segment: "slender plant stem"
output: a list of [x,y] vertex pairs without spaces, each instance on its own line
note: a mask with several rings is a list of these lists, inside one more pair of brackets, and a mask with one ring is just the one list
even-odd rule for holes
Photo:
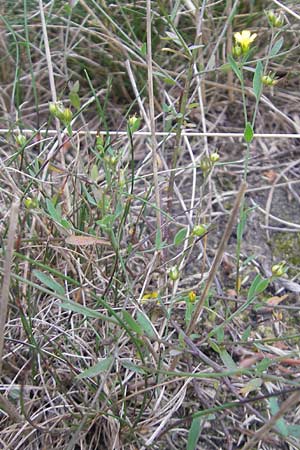
[[157,144],[155,130],[155,120],[154,99],[153,76],[152,51],[152,35],[151,4],[151,0],[147,0],[147,15],[146,19],[147,37],[147,52],[148,74],[148,85],[149,107],[150,118],[151,136],[152,160],[153,175],[155,195],[156,211],[156,219],[157,231],[161,230],[162,223],[161,214],[161,206],[159,186],[158,175],[158,165]]
[[196,35],[194,42],[194,48],[190,54],[189,64],[187,69],[187,73],[180,103],[179,116],[176,133],[175,142],[175,147],[172,160],[171,172],[169,181],[168,190],[168,210],[170,211],[172,206],[174,187],[175,173],[175,169],[179,158],[181,153],[181,141],[186,111],[187,106],[189,97],[189,92],[194,71],[194,65],[198,57],[198,47],[201,40],[202,26],[202,22],[206,5],[206,0],[203,0],[201,8],[199,12],[199,16]]

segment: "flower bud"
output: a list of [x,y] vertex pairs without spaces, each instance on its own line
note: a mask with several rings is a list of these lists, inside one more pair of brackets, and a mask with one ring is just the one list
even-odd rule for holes
[[23,147],[24,147],[27,141],[26,137],[22,134],[21,133],[16,136],[15,137],[15,141],[18,146]]
[[50,102],[49,105],[49,111],[52,115],[56,116],[57,110],[57,104],[53,102]]
[[65,124],[70,124],[71,121],[73,116],[72,111],[68,108],[66,108],[63,112],[63,116],[62,118]]
[[179,271],[177,266],[172,266],[168,271],[169,278],[173,281],[176,281],[179,277]]
[[201,159],[200,164],[199,164],[204,176],[205,176],[211,171],[212,165],[212,160],[211,162],[210,158],[205,157]]
[[51,113],[54,117],[56,115],[57,107],[56,109],[56,104],[54,102],[50,102],[49,105],[49,109],[50,115]]
[[24,199],[24,204],[27,209],[34,209],[38,207],[38,200],[35,198],[28,197]]
[[101,135],[97,135],[96,138],[96,148],[97,150],[100,154],[100,156],[104,156],[105,151],[104,146],[104,137]]
[[210,156],[210,160],[213,164],[217,162],[220,158],[220,156],[217,152],[213,152]]
[[196,225],[193,229],[192,234],[194,236],[200,237],[206,233],[207,231],[207,229],[205,225],[201,224],[200,225]]
[[61,120],[63,120],[64,108],[62,102],[50,102],[49,105],[49,112],[55,117]]
[[190,291],[188,294],[188,298],[191,303],[195,303],[196,297],[196,293],[194,291]]
[[282,14],[275,14],[273,10],[271,10],[266,13],[269,23],[272,27],[279,28],[281,28],[282,27],[284,23],[284,19]]
[[262,83],[267,86],[275,86],[273,85],[277,84],[277,80],[275,78],[275,74],[268,73],[270,74],[262,76]]
[[124,188],[126,184],[125,172],[124,169],[121,169],[119,173],[119,181],[118,183],[120,188]]
[[281,261],[281,262],[274,265],[273,265],[271,269],[273,277],[281,277],[286,271],[287,270],[285,266],[286,264],[286,262],[285,261]]
[[135,115],[129,117],[128,121],[128,125],[130,129],[131,133],[133,133],[139,129],[141,121],[141,118],[136,116],[136,114],[133,114]]
[[232,49],[232,54],[234,58],[239,58],[242,54],[243,53],[242,50],[241,46],[237,45],[235,45]]

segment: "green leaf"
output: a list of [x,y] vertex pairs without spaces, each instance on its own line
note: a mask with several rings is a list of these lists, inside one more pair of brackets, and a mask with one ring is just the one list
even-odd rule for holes
[[131,330],[135,332],[139,335],[143,335],[143,330],[140,324],[137,323],[128,312],[129,311],[124,310],[123,312],[122,310],[122,317],[123,319],[131,329]]
[[227,369],[231,370],[235,370],[239,368],[237,366],[236,364],[230,355],[225,348],[220,348],[220,352],[219,353],[222,360]]
[[92,318],[96,318],[116,324],[120,324],[117,320],[112,317],[107,316],[103,314],[93,310],[87,307],[80,305],[77,303],[70,301],[59,304],[61,307],[66,310],[81,314],[85,317]]
[[87,190],[83,187],[83,189],[85,192],[86,198],[88,202],[94,206],[97,206],[97,202],[95,200]]
[[72,11],[72,9],[70,5],[69,4],[65,4],[64,7],[65,12],[69,15],[71,15]]
[[255,290],[257,285],[262,279],[261,275],[259,274],[258,273],[252,282],[250,287],[248,291],[247,300],[249,300],[255,297]]
[[217,329],[216,334],[217,341],[219,345],[223,343],[224,341],[225,334],[224,331],[224,327],[221,327]]
[[94,182],[98,179],[99,175],[99,170],[97,164],[93,164],[92,168],[91,169],[91,178],[93,182],[94,180]]
[[122,202],[120,201],[119,201],[116,206],[114,214],[114,220],[115,220],[119,217],[120,217],[123,212],[124,206]]
[[202,422],[203,422],[201,417],[197,417],[193,419],[191,426],[189,430],[187,446],[187,450],[195,450],[197,447],[197,443],[201,432],[202,426]]
[[288,425],[287,427],[288,431],[288,435],[291,435],[296,438],[300,439],[300,425],[296,425],[297,424],[293,425]]
[[81,105],[80,98],[76,91],[71,91],[69,94],[69,99],[71,103],[72,106],[78,110],[80,109]]
[[175,82],[172,78],[168,77],[163,77],[163,82],[171,86],[175,86],[177,84],[176,81]]
[[231,68],[236,75],[240,81],[241,82],[243,82],[243,76],[241,71],[236,62],[230,54],[228,57],[228,60]]
[[210,339],[209,342],[210,347],[217,353],[220,354],[220,350],[221,351],[219,346],[218,346],[216,342]]
[[102,373],[107,371],[111,366],[113,362],[114,358],[111,356],[108,357],[100,361],[94,366],[90,368],[85,370],[80,374],[76,376],[77,379],[81,379],[94,377]]
[[[288,436],[289,433],[287,424],[283,418],[281,418],[276,421],[276,427],[279,432],[284,436]],[[278,399],[275,397],[273,397],[269,399],[269,403],[270,411],[273,417],[279,410]]]
[[256,68],[253,79],[253,90],[257,101],[259,100],[262,90],[262,84],[263,66],[261,62],[262,61],[258,61],[256,67]]
[[256,289],[255,294],[257,295],[263,292],[267,288],[269,284],[269,280],[267,279],[262,279],[264,280],[260,281],[256,287]]
[[240,241],[242,240],[243,234],[246,224],[248,212],[247,210],[246,210],[242,212],[237,228],[237,240]]
[[162,247],[162,236],[161,229],[157,229],[156,234],[155,242],[155,246],[156,250],[160,250]]
[[281,49],[284,42],[284,38],[282,37],[277,41],[275,42],[270,52],[270,57],[274,57],[275,55],[279,53],[280,49]]
[[79,92],[80,85],[79,80],[76,80],[76,81],[72,87],[71,91],[77,93]]
[[53,279],[47,275],[42,272],[38,271],[39,270],[34,270],[33,273],[36,278],[43,284],[45,285],[53,291],[59,294],[59,295],[63,296],[65,295],[65,291],[62,285],[61,285]]
[[130,370],[130,371],[141,374],[145,374],[145,373],[144,369],[131,362],[130,360],[122,360],[120,361],[123,367]]
[[257,390],[261,387],[262,383],[262,379],[260,378],[254,378],[247,383],[240,389],[240,393],[244,394],[248,394],[249,393]]
[[143,56],[145,57],[147,53],[147,46],[146,42],[144,42],[141,47],[140,49],[142,56]]
[[256,370],[258,373],[262,373],[265,372],[272,363],[272,360],[269,358],[263,358],[256,366]]
[[148,336],[152,338],[156,337],[156,335],[154,331],[153,326],[151,322],[147,316],[143,313],[139,311],[137,313],[137,321],[140,325],[144,331]]
[[181,245],[184,241],[187,235],[188,230],[186,229],[188,228],[183,228],[177,232],[174,238],[174,240],[173,244],[176,246],[177,246]]
[[247,122],[244,132],[244,137],[246,142],[249,143],[253,140],[253,134],[254,136],[253,129],[251,123]]
[[231,65],[228,63],[226,63],[222,65],[218,68],[223,72],[226,73],[230,72],[231,69]]
[[242,339],[243,341],[247,341],[249,339],[251,332],[251,325],[249,325],[243,333],[242,335]]
[[49,214],[53,220],[60,223],[61,221],[61,215],[55,206],[52,200],[48,199],[46,199],[46,203],[47,209]]
[[263,279],[260,274],[258,274],[253,281],[250,287],[248,292],[247,299],[248,301],[252,299],[257,295],[264,291],[267,287],[269,284],[269,280],[267,279]]
[[72,227],[72,226],[66,219],[62,218],[60,222],[61,226],[62,226],[67,229],[71,229]]
[[72,129],[71,124],[68,124],[66,127],[68,135],[71,137],[72,137]]
[[186,304],[185,316],[185,320],[186,324],[189,324],[190,320],[191,322],[192,315],[194,308],[195,305],[187,301]]

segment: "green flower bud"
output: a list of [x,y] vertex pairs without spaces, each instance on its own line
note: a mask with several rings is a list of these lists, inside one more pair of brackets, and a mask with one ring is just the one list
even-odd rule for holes
[[124,188],[126,184],[125,171],[124,169],[121,169],[119,175],[119,184],[120,188]]
[[173,267],[169,268],[168,273],[169,277],[172,281],[176,281],[179,277],[180,275],[179,270],[177,266],[171,266]]
[[273,277],[281,277],[285,272],[286,274],[286,263],[285,261],[281,261],[281,262],[276,264],[272,266],[272,273]]
[[275,86],[273,85],[277,84],[277,80],[275,78],[275,74],[268,73],[270,74],[262,76],[262,83],[267,86]]
[[23,147],[24,147],[27,141],[26,137],[22,134],[21,133],[16,136],[15,137],[15,141],[18,146]]
[[70,124],[71,121],[73,116],[72,111],[68,108],[66,108],[63,112],[63,120],[65,124]]
[[103,157],[105,152],[104,145],[105,145],[104,141],[104,137],[101,135],[97,135],[96,138],[96,150],[101,154],[99,155]]
[[203,235],[207,232],[207,227],[205,225],[201,224],[199,225],[197,225],[193,228],[192,233],[193,236],[201,237]]
[[238,58],[242,55],[243,51],[241,46],[239,45],[235,45],[232,49],[232,54],[234,58]]
[[49,110],[52,115],[57,118],[61,120],[64,120],[64,107],[62,103],[63,102],[53,102],[49,103]]
[[58,108],[57,109],[57,104],[53,102],[50,102],[49,105],[49,112],[54,116],[56,116]]
[[200,164],[199,164],[202,171],[205,177],[207,174],[207,173],[211,171],[212,165],[212,160],[211,162],[210,158],[205,157],[201,159]]
[[220,158],[220,156],[217,152],[213,152],[210,156],[210,160],[213,164],[217,162]]
[[38,200],[36,198],[26,197],[28,198],[24,199],[24,204],[27,209],[34,209],[38,207]]
[[112,166],[115,166],[116,165],[118,161],[118,157],[114,155],[115,156],[111,156],[110,159],[110,161],[109,161]]
[[128,121],[128,125],[130,129],[131,133],[133,133],[139,129],[141,121],[141,119],[140,117],[136,117],[136,114],[133,114],[135,115],[129,117]]
[[282,14],[275,14],[273,10],[269,10],[271,11],[266,12],[267,17],[270,25],[273,27],[277,28],[281,28],[283,26],[284,22],[284,18]]

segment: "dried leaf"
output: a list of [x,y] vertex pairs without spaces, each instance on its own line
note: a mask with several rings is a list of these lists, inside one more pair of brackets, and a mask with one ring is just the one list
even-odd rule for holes
[[274,296],[268,299],[266,302],[269,306],[275,306],[279,304],[288,297],[288,294],[286,294],[282,296]]
[[269,170],[265,172],[263,172],[264,177],[267,178],[268,182],[270,183],[274,183],[276,180],[278,176],[277,172],[276,172],[273,170]]
[[235,289],[228,289],[226,292],[227,295],[231,297],[236,297],[237,295],[237,293]]
[[242,368],[247,368],[252,366],[257,363],[257,361],[261,360],[262,358],[263,357],[259,354],[255,355],[252,356],[248,357],[247,357],[240,361],[239,367]]
[[84,246],[95,245],[111,246],[110,242],[108,240],[99,238],[92,236],[73,235],[69,235],[65,240],[66,243],[72,245]]

